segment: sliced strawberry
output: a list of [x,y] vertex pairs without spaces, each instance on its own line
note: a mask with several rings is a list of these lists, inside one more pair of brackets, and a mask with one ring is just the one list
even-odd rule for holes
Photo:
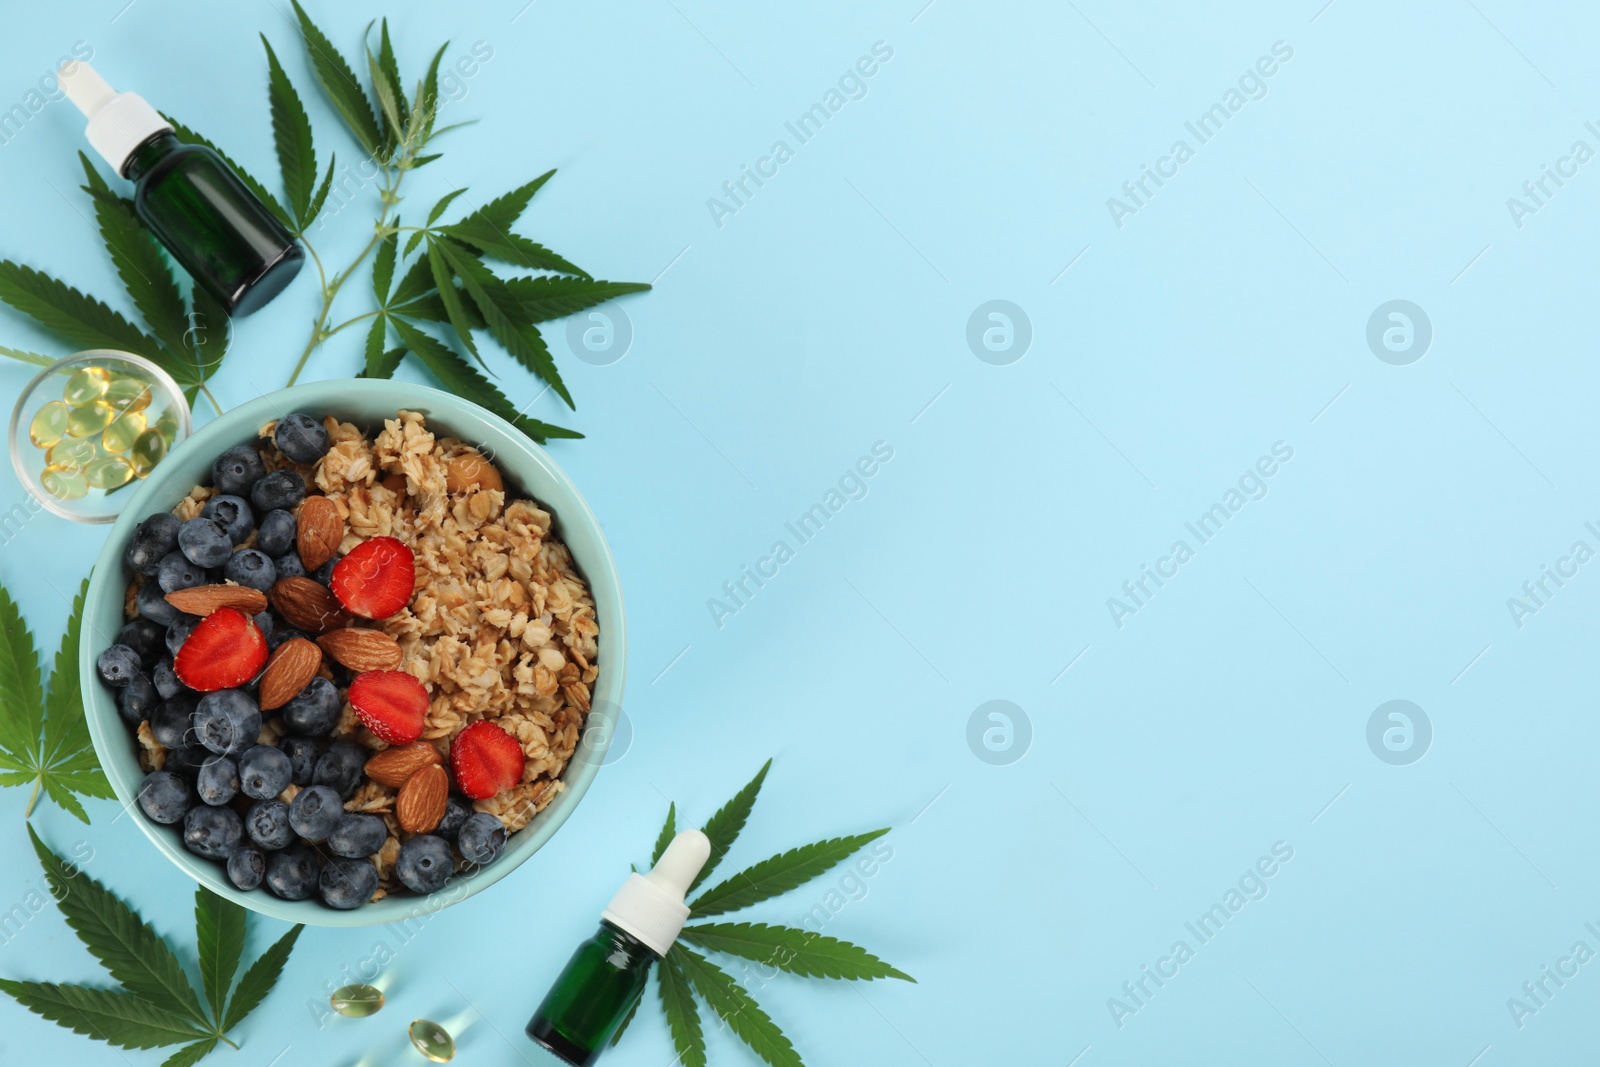
[[395,614],[409,603],[415,586],[415,562],[413,553],[405,544],[391,537],[374,537],[359,545],[334,566],[330,583],[331,589],[345,608],[353,614],[370,619],[383,619]]
[[525,755],[518,741],[498,725],[486,720],[480,720],[469,725],[454,737],[450,747],[449,759],[459,790],[474,800],[488,799],[520,782],[525,762]]
[[366,671],[353,678],[348,688],[347,698],[363,724],[376,736],[390,745],[409,744],[421,737],[430,700],[428,692],[421,682],[408,673],[395,670]]
[[203,618],[180,647],[174,661],[174,672],[183,684],[196,691],[209,692],[241,686],[256,676],[268,661],[268,649],[265,637],[251,618],[235,608],[221,608]]

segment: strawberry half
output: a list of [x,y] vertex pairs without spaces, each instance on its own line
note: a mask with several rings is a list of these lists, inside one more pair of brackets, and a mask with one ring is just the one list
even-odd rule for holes
[[525,765],[525,755],[518,741],[503,729],[490,721],[480,720],[469,725],[452,740],[449,752],[450,765],[460,791],[470,798],[477,800],[487,799],[519,783]]
[[413,552],[400,541],[391,537],[374,537],[359,545],[335,565],[332,572],[330,587],[343,606],[353,614],[370,619],[382,619],[393,615],[408,604],[415,588],[415,562]]
[[391,745],[409,744],[421,736],[430,699],[424,684],[405,671],[384,670],[359,673],[348,686],[347,699],[364,725],[377,737]]
[[180,647],[174,661],[174,672],[183,684],[196,691],[209,692],[241,686],[256,676],[268,661],[268,649],[265,637],[252,619],[235,608],[221,608],[204,617]]

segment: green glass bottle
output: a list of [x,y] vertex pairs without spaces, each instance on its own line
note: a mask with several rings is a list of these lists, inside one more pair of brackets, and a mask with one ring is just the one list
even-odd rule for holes
[[244,316],[260,308],[285,288],[303,265],[304,253],[293,236],[218,154],[206,147],[178,142],[171,125],[137,94],[116,92],[87,64],[71,59],[58,71],[62,88],[89,119],[86,135],[91,145],[118,173],[134,183],[133,205],[138,216],[196,282],[232,316]]
[[690,913],[683,898],[710,854],[710,841],[698,829],[678,833],[649,875],[632,874],[604,911],[598,933],[578,947],[525,1029],[529,1037],[572,1067],[591,1067],[643,993],[651,965],[666,955]]

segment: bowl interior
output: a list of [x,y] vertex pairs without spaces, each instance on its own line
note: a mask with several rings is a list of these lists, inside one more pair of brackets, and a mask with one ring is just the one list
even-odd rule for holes
[[621,706],[625,667],[625,626],[616,569],[598,522],[572,481],[546,453],[503,420],[469,402],[444,392],[398,381],[359,379],[305,384],[267,395],[228,411],[196,432],[131,494],[95,566],[84,608],[80,665],[84,679],[84,707],[93,744],[120,803],[131,806],[143,777],[130,733],[118,715],[113,696],[95,677],[95,659],[123,625],[124,592],[131,575],[121,557],[137,523],[150,514],[171,509],[196,485],[209,480],[212,459],[230,446],[254,440],[262,424],[296,411],[353,422],[371,433],[400,409],[422,411],[433,431],[475,444],[491,455],[510,485],[531,496],[553,515],[555,532],[568,547],[595,600],[601,651],[584,737],[562,775],[564,789],[531,823],[509,838],[501,856],[490,866],[457,875],[430,897],[399,893],[352,911],[335,911],[314,900],[284,901],[261,890],[240,892],[227,881],[220,865],[187,852],[174,828],[156,825],[135,810],[133,820],[168,858],[208,888],[257,912],[293,922],[327,926],[359,926],[391,922],[435,911],[475,894],[511,872],[547,841],[580,801],[601,763]]

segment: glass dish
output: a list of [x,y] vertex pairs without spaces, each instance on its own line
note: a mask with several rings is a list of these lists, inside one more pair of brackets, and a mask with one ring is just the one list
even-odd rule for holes
[[24,389],[13,411],[8,441],[15,472],[27,491],[49,512],[79,523],[109,523],[115,519],[134,488],[191,432],[191,412],[179,386],[166,372],[142,356],[101,348],[77,353],[44,368]]

